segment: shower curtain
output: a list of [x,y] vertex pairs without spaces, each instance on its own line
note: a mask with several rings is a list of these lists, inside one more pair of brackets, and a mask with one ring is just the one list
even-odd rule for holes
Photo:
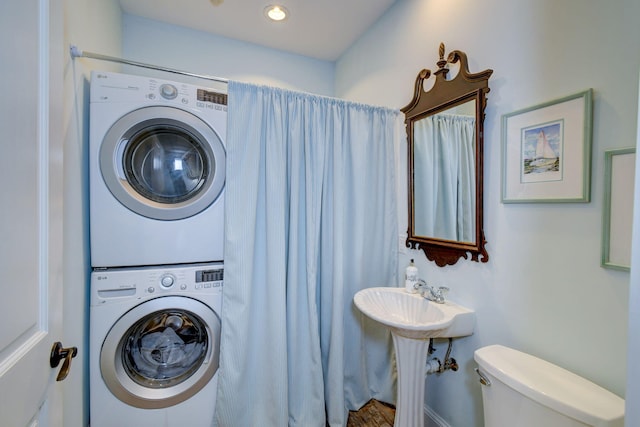
[[390,334],[380,325],[364,317],[352,303],[353,294],[365,287],[396,285],[398,235],[394,148],[403,121],[397,111],[279,89],[230,81],[228,110],[225,267],[219,382],[215,423],[220,427],[345,426],[349,409],[356,409],[372,398],[392,403],[395,395],[394,360]]
[[415,221],[415,235],[432,236],[444,239],[468,242],[475,240],[475,117],[447,114],[437,114],[414,122],[414,164],[421,166],[414,168],[414,200],[416,212],[425,213]]

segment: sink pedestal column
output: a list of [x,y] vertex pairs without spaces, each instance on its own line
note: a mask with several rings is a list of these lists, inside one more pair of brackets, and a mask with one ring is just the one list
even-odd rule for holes
[[424,394],[426,363],[429,340],[408,338],[398,335],[392,331],[395,352],[396,356],[398,376],[398,391],[394,427],[415,427],[424,425]]

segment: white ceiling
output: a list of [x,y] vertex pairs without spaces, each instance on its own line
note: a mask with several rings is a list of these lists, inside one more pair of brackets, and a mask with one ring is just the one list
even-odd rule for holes
[[[334,61],[349,47],[393,4],[395,0],[223,0],[138,0],[120,0],[121,7],[126,13],[214,34],[319,59]],[[266,6],[275,3],[285,6],[290,11],[290,17],[284,22],[269,22],[264,16],[263,11]],[[217,7],[212,3],[221,3]]]

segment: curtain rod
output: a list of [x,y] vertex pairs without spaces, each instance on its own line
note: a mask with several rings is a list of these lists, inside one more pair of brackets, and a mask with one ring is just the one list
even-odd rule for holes
[[228,83],[228,79],[221,78],[213,76],[197,74],[180,70],[159,66],[129,60],[105,55],[89,52],[85,52],[74,45],[70,45],[70,54],[73,59],[80,57],[119,63],[141,67],[161,71],[184,75],[192,77],[224,83]]

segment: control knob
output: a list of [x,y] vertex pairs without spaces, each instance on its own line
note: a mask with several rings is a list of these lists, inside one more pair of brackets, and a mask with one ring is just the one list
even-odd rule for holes
[[176,87],[170,84],[164,84],[160,86],[160,93],[163,98],[171,100],[176,98],[178,94],[178,91]]
[[168,274],[165,275],[160,278],[160,283],[163,288],[169,288],[174,285],[175,280],[173,276]]

